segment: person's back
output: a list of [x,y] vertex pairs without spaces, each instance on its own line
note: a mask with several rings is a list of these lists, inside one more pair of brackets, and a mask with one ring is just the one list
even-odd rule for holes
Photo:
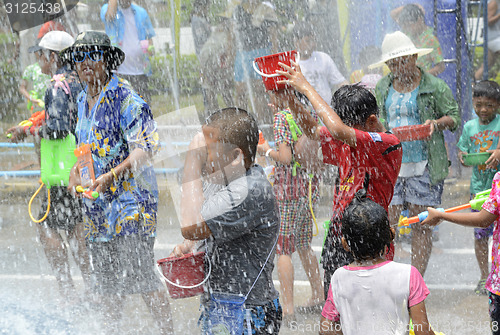
[[383,207],[366,197],[366,192],[361,190],[346,210],[342,222],[342,244],[344,249],[350,251],[354,257],[354,261],[350,264],[340,268],[333,274],[326,303],[323,310],[321,323],[324,327],[330,320],[330,326],[322,330],[321,334],[330,334],[326,329],[337,329],[341,328],[344,335],[363,334],[390,335],[400,335],[407,334],[410,316],[415,326],[415,334],[433,334],[428,322],[424,302],[429,292],[422,277],[416,269],[410,265],[385,260],[384,255],[389,251],[389,246],[395,235],[394,229],[390,227],[386,211]]

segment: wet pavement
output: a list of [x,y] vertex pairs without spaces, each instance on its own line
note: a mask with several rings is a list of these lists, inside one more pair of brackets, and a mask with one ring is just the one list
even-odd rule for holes
[[[36,235],[36,228],[29,218],[27,208],[29,198],[36,189],[36,179],[0,179],[0,315],[0,334],[100,334],[96,313],[84,308],[69,311],[62,307],[55,281]],[[424,278],[431,292],[426,301],[427,310],[431,324],[438,330],[448,334],[488,334],[488,297],[474,295],[473,290],[479,278],[479,272],[473,249],[473,230],[444,222],[440,228],[440,240],[435,243],[427,272]],[[161,193],[157,243],[155,249],[156,259],[167,257],[175,244],[182,241],[174,208],[171,201],[166,178],[160,177]],[[131,296],[127,301],[122,334],[158,334],[157,329],[140,296]],[[197,297],[170,301],[173,311],[176,334],[199,334],[197,323],[199,302]],[[466,177],[460,180],[447,180],[443,197],[444,208],[464,203],[468,200],[468,182]],[[319,315],[298,315],[296,324],[289,328],[283,328],[280,334],[318,334]],[[295,306],[303,304],[309,298],[310,288],[298,257],[294,254],[295,276]],[[313,240],[314,249],[319,256],[323,235],[322,222],[328,215],[330,204],[327,195],[318,212],[319,234]],[[72,261],[72,270],[78,287],[83,294],[82,280],[76,265]],[[409,258],[402,258],[401,262],[409,262]],[[404,244],[405,249],[409,251],[409,244]],[[33,208],[39,208],[35,201]]]

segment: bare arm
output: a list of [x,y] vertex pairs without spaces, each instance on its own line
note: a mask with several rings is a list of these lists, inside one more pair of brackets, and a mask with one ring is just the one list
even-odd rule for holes
[[109,0],[108,3],[108,7],[105,16],[106,21],[111,21],[115,20],[116,15],[118,6],[118,0]]
[[415,335],[433,335],[435,334],[430,325],[428,320],[424,300],[418,304],[414,306],[410,307],[409,312],[413,323],[413,327]]
[[429,213],[428,217],[421,224],[425,224],[433,226],[437,225],[440,221],[444,220],[464,226],[471,227],[485,228],[491,225],[499,216],[492,214],[487,211],[483,209],[479,212],[471,213],[449,213],[441,212],[433,208],[427,208]]
[[[279,162],[283,164],[289,165],[292,161],[292,154],[291,147],[289,146],[285,143],[281,143],[280,142],[278,151],[274,150],[270,150],[269,157],[273,159],[275,162]],[[257,150],[260,154],[264,154],[271,148],[267,141],[265,143],[257,146]]]
[[500,18],[500,13],[498,14],[497,15],[498,6],[497,2],[494,0],[493,1],[489,1],[487,6],[488,16],[487,21],[488,19],[488,25],[492,25],[496,23]]
[[288,80],[284,83],[289,83],[292,87],[301,93],[305,94],[311,103],[314,109],[333,137],[334,138],[343,142],[352,147],[356,147],[356,135],[354,129],[344,124],[335,112],[321,97],[307,81],[301,72],[299,65],[292,61],[292,65],[296,68],[294,69],[282,63],[279,63],[285,71],[278,70],[277,73],[284,75]]
[[181,231],[184,238],[190,240],[200,240],[205,239],[211,236],[211,232],[201,215],[201,210],[204,200],[202,180],[202,170],[205,163],[207,154],[206,150],[204,137],[202,133],[198,133],[193,139],[189,146],[184,166],[184,173],[182,186],[181,203]]

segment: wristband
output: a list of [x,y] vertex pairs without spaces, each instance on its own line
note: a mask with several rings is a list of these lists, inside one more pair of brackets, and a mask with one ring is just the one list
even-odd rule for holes
[[266,157],[269,157],[270,152],[274,149],[272,149],[271,148],[267,150],[265,154]]
[[114,168],[111,168],[111,171],[113,175],[115,180],[116,180],[117,182],[118,178],[115,172]]

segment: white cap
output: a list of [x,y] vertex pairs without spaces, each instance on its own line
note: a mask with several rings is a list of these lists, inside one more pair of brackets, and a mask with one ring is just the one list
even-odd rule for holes
[[54,51],[60,51],[73,45],[75,39],[71,35],[66,32],[62,31],[51,31],[44,35],[40,41],[38,45],[41,49],[46,49]]

